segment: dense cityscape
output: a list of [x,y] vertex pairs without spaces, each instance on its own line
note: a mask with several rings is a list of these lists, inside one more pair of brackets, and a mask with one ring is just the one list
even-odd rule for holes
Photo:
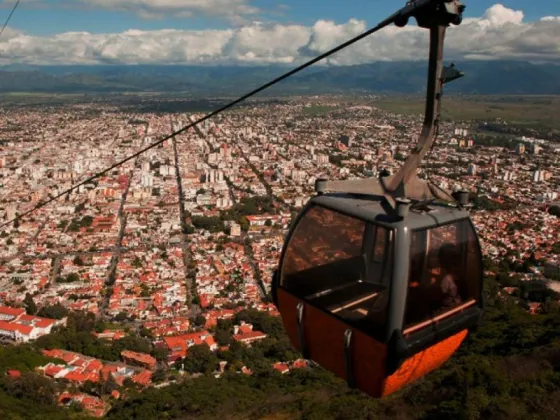
[[223,420],[545,420],[560,419],[560,47],[560,3],[513,0],[492,4],[478,0],[433,0],[389,2],[201,0],[5,0],[0,3],[0,353],[0,420],[174,419]]
[[[46,206],[3,227],[0,237],[0,335],[3,342],[18,345],[38,340],[46,361],[33,369],[36,374],[58,383],[57,404],[69,406],[79,405],[93,416],[102,417],[130,386],[139,389],[164,387],[206,372],[219,379],[226,371],[252,376],[259,367],[227,362],[222,353],[238,345],[248,346],[271,337],[254,319],[260,312],[277,319],[279,315],[270,298],[270,285],[290,223],[314,192],[315,180],[377,177],[382,170],[396,172],[418,139],[422,117],[389,113],[369,104],[368,98],[315,97],[280,101],[259,101],[207,121],[167,141]],[[507,276],[488,266],[486,274],[499,277],[502,292],[519,297],[524,284],[545,284],[555,299],[524,299],[526,313],[544,313],[558,300],[560,263],[560,220],[556,211],[560,186],[560,144],[549,140],[514,134],[491,136],[481,134],[479,123],[446,121],[440,124],[437,142],[423,166],[421,176],[448,190],[467,189],[471,194],[473,218],[485,256],[496,264],[507,261]],[[195,113],[131,113],[109,105],[76,104],[41,108],[11,108],[2,113],[2,147],[0,151],[0,220],[9,222],[50,198],[204,115]],[[309,365],[295,352],[284,350],[268,366],[283,375]],[[87,321],[96,344],[78,346],[62,339],[63,332]],[[212,356],[215,366],[198,368],[195,361]],[[18,379],[23,372],[8,365],[7,375]]]

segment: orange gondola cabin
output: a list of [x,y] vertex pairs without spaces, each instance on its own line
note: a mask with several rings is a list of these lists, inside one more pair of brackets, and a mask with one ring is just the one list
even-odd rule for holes
[[275,300],[292,343],[303,355],[348,381],[349,385],[376,397],[385,396],[437,368],[451,356],[466,337],[469,329],[477,325],[482,313],[482,270],[480,246],[467,211],[436,205],[414,207],[414,203],[404,204],[409,210],[404,217],[385,213],[381,202],[351,195],[329,194],[314,197],[299,217],[287,239],[273,287]]
[[453,354],[480,320],[483,312],[482,287],[482,257],[478,238],[468,212],[468,192],[460,190],[452,193],[415,176],[421,160],[432,147],[438,130],[440,105],[443,85],[464,75],[453,66],[442,66],[443,42],[447,25],[461,23],[464,6],[459,0],[420,0],[410,2],[390,18],[390,22],[402,27],[414,16],[420,27],[430,29],[430,47],[425,117],[419,141],[399,171],[393,176],[386,175],[376,179],[359,179],[336,181],[317,180],[316,186],[317,195],[310,200],[291,227],[272,284],[272,294],[292,343],[302,354],[347,381],[349,385],[375,397],[386,396],[439,367]]

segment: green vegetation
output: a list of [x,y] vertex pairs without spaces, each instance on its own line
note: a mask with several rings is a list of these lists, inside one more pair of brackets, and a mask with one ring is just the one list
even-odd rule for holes
[[27,293],[23,301],[27,314],[34,315],[37,313],[37,307],[34,301],[32,296],[28,293]]
[[38,352],[30,344],[21,344],[23,345],[0,347],[0,377],[4,376],[8,369],[18,370],[22,372],[32,371],[36,367],[46,364],[52,360]]
[[491,211],[504,210],[511,210],[516,207],[516,203],[512,202],[508,202],[500,203],[496,201],[491,200],[488,196],[484,195],[470,194],[469,200],[473,205],[475,209]]
[[68,231],[71,232],[79,232],[81,226],[77,220],[78,219],[73,219],[68,227]]
[[[535,129],[560,130],[560,122],[557,117],[560,113],[560,97],[556,96],[468,96],[460,97],[446,96],[443,103],[442,114],[444,119],[456,121],[492,121],[497,119],[506,120],[509,124],[520,128]],[[374,101],[372,105],[391,112],[402,114],[423,114],[425,98],[418,96],[412,97],[404,96],[385,98]]]
[[62,277],[57,277],[56,280],[57,283],[71,283],[75,282],[80,281],[80,275],[74,272],[69,274],[68,274],[66,278]]
[[65,307],[58,303],[56,304],[42,307],[37,314],[38,316],[47,318],[56,319],[61,319],[68,315],[68,311]]
[[304,114],[311,116],[322,116],[328,113],[329,112],[336,110],[337,108],[336,106],[320,105],[313,105],[309,106],[305,106],[303,109]]
[[86,202],[83,202],[75,206],[75,213],[79,213],[83,211],[85,208]]
[[80,221],[80,226],[83,227],[88,227],[92,225],[94,219],[92,216],[86,215]]
[[82,259],[80,256],[77,256],[73,259],[73,263],[78,266],[83,266],[84,264],[83,260]]
[[401,152],[397,152],[394,157],[395,160],[404,162],[406,159],[406,155]]
[[[72,219],[68,228],[68,232],[79,232],[81,228],[85,228],[90,227],[93,223],[94,217],[87,215],[80,219],[76,218]],[[59,226],[62,230],[67,226],[67,221],[60,221]],[[81,205],[76,206],[76,212],[79,212],[83,210],[83,206],[80,210],[79,208]]]
[[187,371],[193,373],[202,373],[211,374],[215,369],[218,362],[217,356],[211,351],[207,345],[202,344],[200,345],[195,345],[189,348],[188,355],[184,360],[182,364]]
[[56,386],[51,380],[33,372],[23,372],[19,378],[6,378],[3,382],[3,386],[7,394],[18,399],[26,398],[41,405],[53,405],[56,401]]
[[[36,419],[58,419],[69,418],[67,412],[55,406],[53,401],[55,387],[52,381],[33,373],[34,368],[47,364],[53,360],[44,356],[28,344],[0,347],[0,418],[13,420]],[[16,370],[22,373],[20,378],[12,378],[6,375],[7,370]]]
[[223,221],[220,217],[212,217],[196,216],[192,218],[192,223],[196,228],[201,229],[207,230],[212,233],[221,232],[225,231],[225,227]]
[[226,220],[235,220],[239,222],[239,219],[245,216],[263,213],[271,213],[275,210],[273,198],[269,196],[255,196],[253,197],[243,198],[228,211],[225,216]]
[[135,256],[134,261],[133,259],[132,266],[135,268],[142,268],[143,264],[142,260],[137,256]]
[[72,313],[68,318],[67,327],[59,329],[53,333],[39,338],[36,342],[36,347],[50,349],[57,348],[77,352],[89,356],[110,361],[115,361],[120,360],[120,353],[124,350],[130,350],[145,353],[150,353],[151,349],[151,345],[148,340],[139,337],[127,336],[119,340],[109,342],[102,339],[97,339],[91,332],[104,329],[104,325],[96,328],[97,324],[93,314]]
[[[245,216],[266,213],[275,213],[275,208],[273,198],[269,196],[255,196],[244,198],[230,209],[226,212],[222,212],[220,216],[213,217],[195,216],[191,218],[192,225],[196,228],[207,230],[212,233],[223,232],[227,232],[223,221],[234,221],[241,225],[242,229],[248,230],[248,222]],[[183,233],[191,233],[195,230],[188,225]]]
[[87,417],[72,415],[71,412],[55,405],[55,392],[56,388],[53,382],[46,378],[34,373],[29,372],[22,375],[20,378],[14,379],[7,377],[0,379],[0,418],[7,420],[41,420],[46,419],[53,420],[77,418],[85,418]]

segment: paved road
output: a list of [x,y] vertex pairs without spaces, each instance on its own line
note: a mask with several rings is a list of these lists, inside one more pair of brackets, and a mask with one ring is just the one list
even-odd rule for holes
[[[128,181],[121,197],[121,201],[117,216],[120,222],[120,227],[115,246],[115,251],[111,259],[107,273],[107,277],[105,282],[106,292],[114,284],[116,276],[116,270],[120,255],[120,251],[126,228],[127,216],[124,210],[124,208],[133,176],[133,169],[129,173]],[[107,308],[108,307],[111,295],[110,293],[105,293],[99,313],[104,320],[108,317]]]
[[[177,148],[177,141],[176,136],[173,136],[172,140],[174,155],[174,161],[178,191],[178,196],[180,219],[180,223],[182,230],[182,240],[183,258],[185,281],[187,292],[186,303],[191,304],[193,296],[193,284],[191,279],[188,274],[188,269],[191,259],[191,254],[189,244],[187,231],[186,212],[184,204],[184,196],[180,166],[179,161],[179,154]],[[173,130],[173,121],[172,117],[170,123],[172,132]]]
[[255,261],[251,243],[253,242],[249,240],[250,241],[244,241],[243,243],[245,250],[246,255],[248,256],[249,262],[252,268],[254,273],[254,277],[263,301],[266,299],[267,295],[266,288],[262,280],[260,271]]

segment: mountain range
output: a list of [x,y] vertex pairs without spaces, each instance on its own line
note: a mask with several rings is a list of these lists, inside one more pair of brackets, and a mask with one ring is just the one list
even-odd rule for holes
[[[91,66],[69,65],[46,66],[9,65],[0,67],[0,92],[87,93],[163,92],[168,93],[182,93],[194,95],[234,95],[246,92],[286,72],[290,68],[279,66],[214,66],[114,65],[95,65]],[[268,93],[273,95],[294,94],[349,93],[419,93],[425,89],[427,65],[423,60],[402,62],[380,62],[351,66],[312,67],[272,88]],[[465,77],[447,86],[445,91],[466,94],[560,94],[560,65],[531,63],[522,61],[472,61],[457,62],[456,67],[465,72]]]

